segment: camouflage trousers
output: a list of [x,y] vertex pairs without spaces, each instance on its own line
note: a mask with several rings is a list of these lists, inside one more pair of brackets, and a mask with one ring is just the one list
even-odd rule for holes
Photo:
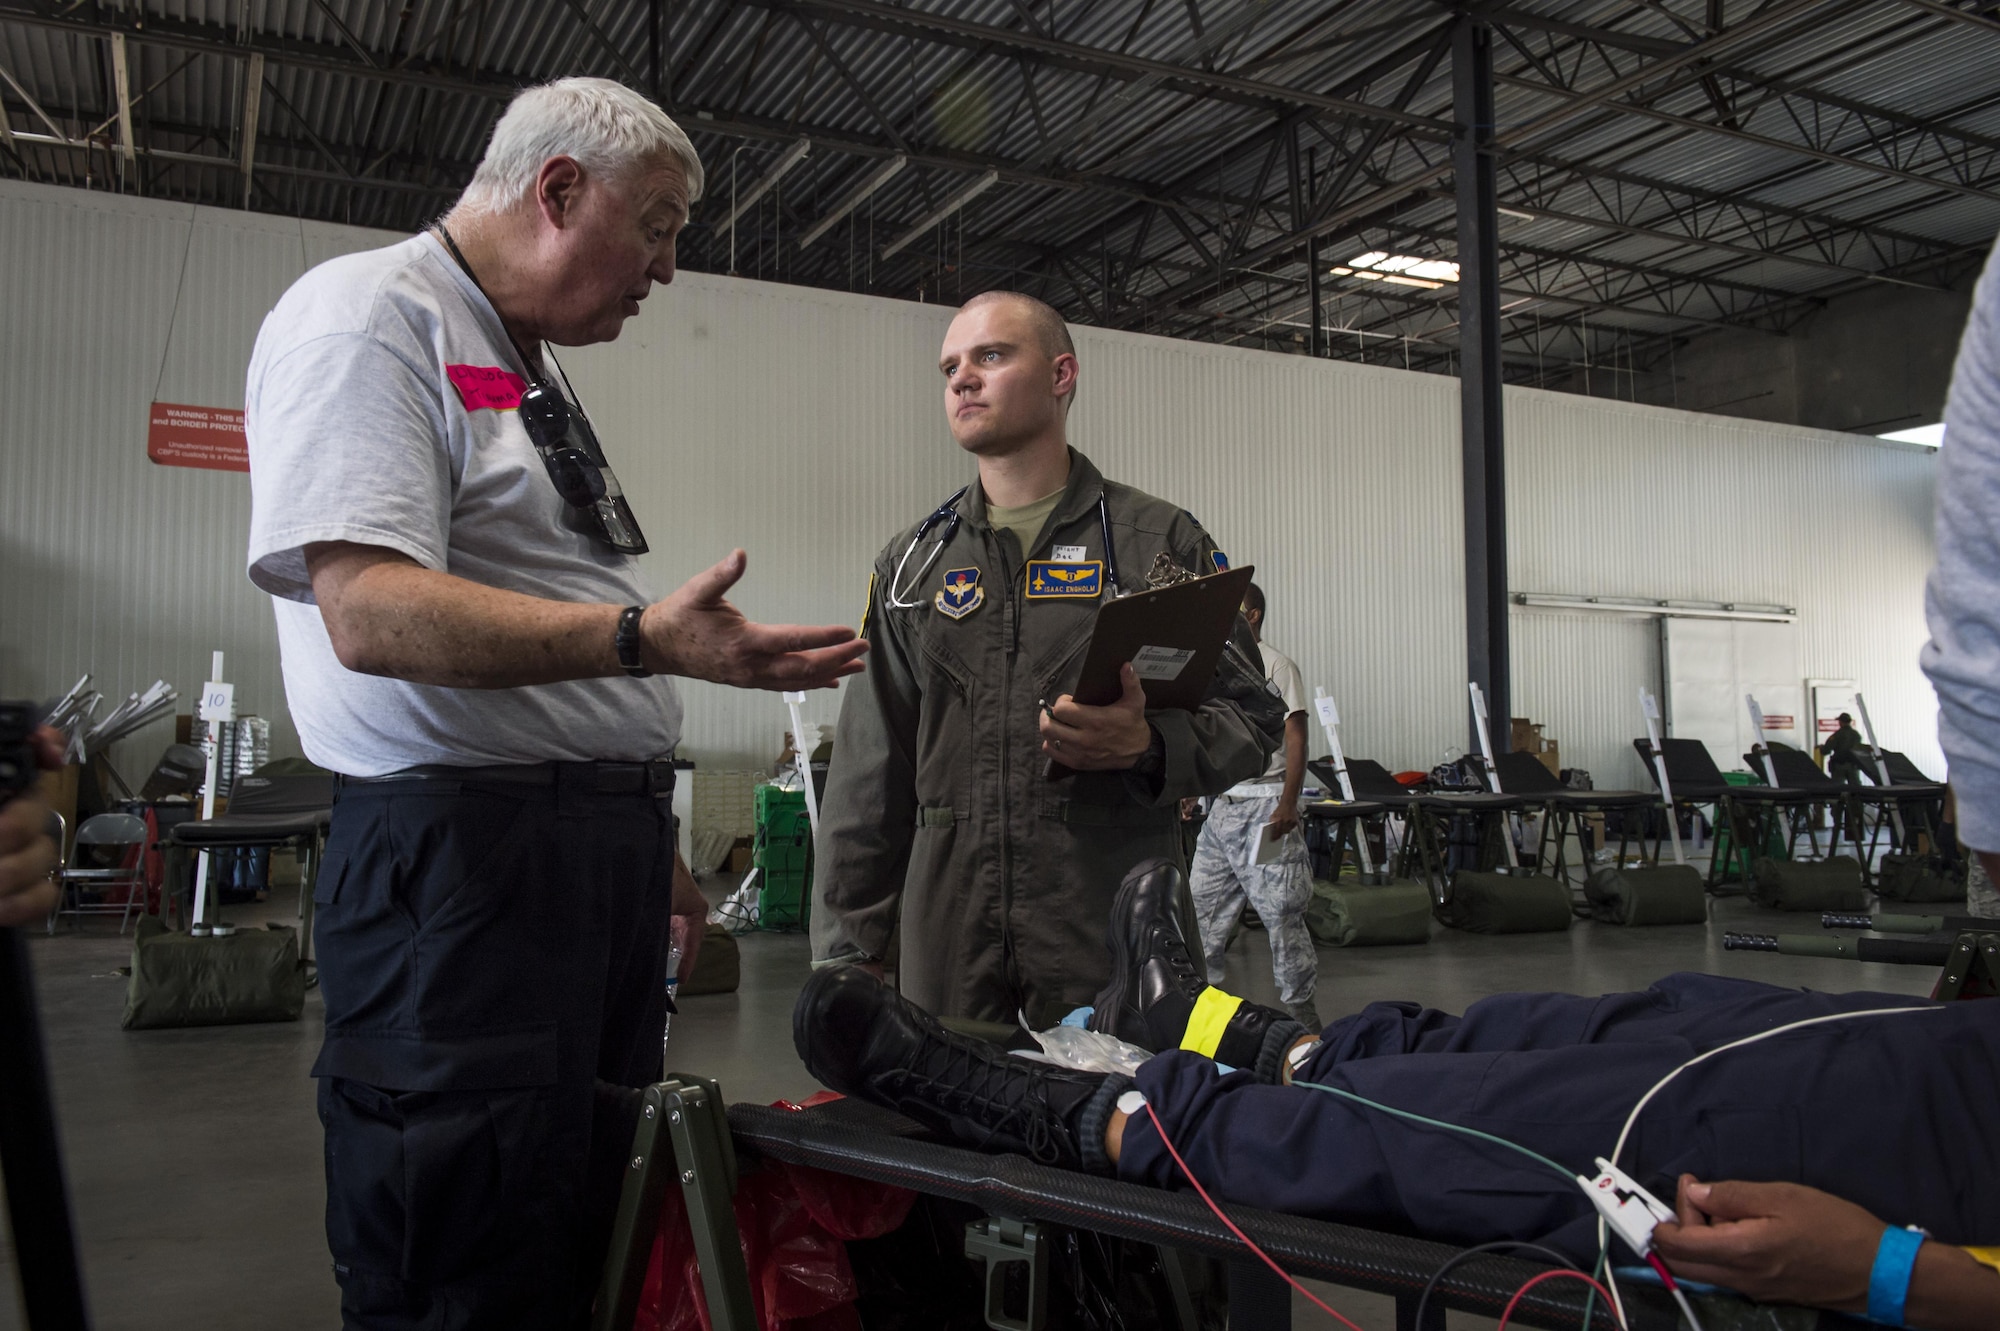
[[1970,855],[1970,865],[1968,877],[1968,912],[1971,916],[1984,919],[2000,919],[2000,894],[1977,854]]
[[1217,797],[1202,828],[1188,879],[1198,919],[1209,982],[1220,985],[1224,974],[1224,951],[1247,899],[1267,928],[1277,989],[1286,1007],[1310,1007],[1315,992],[1317,973],[1316,951],[1303,919],[1312,896],[1311,869],[1303,837],[1296,828],[1285,836],[1275,860],[1261,865],[1253,863],[1263,831],[1278,803],[1278,798],[1234,798]]

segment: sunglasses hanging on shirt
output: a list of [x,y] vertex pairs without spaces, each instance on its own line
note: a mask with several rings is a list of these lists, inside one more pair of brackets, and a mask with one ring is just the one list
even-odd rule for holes
[[[530,385],[522,394],[519,411],[522,423],[564,505],[564,525],[583,532],[626,555],[645,554],[649,548],[597,438],[560,365],[552,360],[568,394],[535,372],[535,364],[507,332],[508,338],[529,375]],[[449,252],[483,296],[484,288],[442,222],[435,226]]]

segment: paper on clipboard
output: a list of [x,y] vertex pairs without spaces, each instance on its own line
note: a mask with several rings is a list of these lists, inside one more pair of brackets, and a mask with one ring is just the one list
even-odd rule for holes
[[1285,842],[1285,834],[1275,834],[1271,824],[1267,823],[1260,826],[1258,840],[1253,854],[1252,863],[1255,867],[1278,862],[1282,858]]
[[[1105,706],[1122,696],[1121,669],[1128,662],[1134,666],[1150,709],[1196,710],[1204,700],[1239,614],[1242,600],[1255,571],[1251,564],[1102,603],[1072,697],[1086,705]],[[1051,781],[1072,775],[1072,768],[1052,761],[1047,775]]]
[[1240,610],[1242,600],[1255,568],[1249,565],[1105,602],[1101,606],[1073,696],[1083,704],[1100,706],[1115,702],[1121,694],[1120,668],[1130,661],[1145,688],[1148,708],[1196,709],[1202,702]]

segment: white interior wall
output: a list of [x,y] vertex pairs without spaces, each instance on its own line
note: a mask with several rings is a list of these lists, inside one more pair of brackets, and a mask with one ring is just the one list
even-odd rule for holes
[[[165,676],[191,699],[215,647],[228,651],[243,708],[274,717],[274,748],[290,753],[270,608],[242,576],[249,486],[241,474],[154,467],[143,451],[149,400],[240,406],[243,368],[263,312],[310,262],[394,239],[382,233],[21,184],[0,184],[0,261],[12,294],[0,362],[0,625],[0,695],[55,695],[85,668],[118,695]],[[1348,752],[1398,766],[1428,766],[1465,737],[1456,383],[1443,377],[1078,328],[1083,384],[1071,438],[1110,474],[1186,504],[1238,564],[1255,562],[1270,600],[1270,636],[1341,701]],[[760,620],[854,623],[874,551],[970,476],[944,428],[935,357],[948,309],[689,273],[650,300],[619,342],[563,356],[654,546],[646,567],[662,593],[739,543],[752,555],[737,602]],[[1782,602],[1800,608],[1805,673],[1856,678],[1884,740],[1936,769],[1935,703],[1917,668],[1934,462],[1927,452],[1842,435],[1531,391],[1507,392],[1512,586],[1525,591]],[[1657,684],[1657,645],[1646,622],[1515,613],[1516,714],[1534,715],[1603,786],[1642,779],[1629,754],[1639,683]],[[768,763],[786,721],[779,700],[691,684],[684,750],[702,764]],[[136,741],[130,765],[151,762],[165,729]],[[836,712],[831,697],[810,704],[823,721]]]

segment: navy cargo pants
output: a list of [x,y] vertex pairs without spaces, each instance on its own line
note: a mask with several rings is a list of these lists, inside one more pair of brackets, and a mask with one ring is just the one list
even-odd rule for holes
[[342,781],[315,895],[326,1039],[314,1070],[325,1137],[328,1236],[348,1328],[566,1328],[584,1325],[605,1251],[637,1102],[629,1090],[658,1080],[674,845],[668,793],[642,764],[550,764],[538,768],[476,769],[486,777]]
[[[2000,1103],[2000,999],[1938,1005],[1901,995],[1816,993],[1685,973],[1640,992],[1587,998],[1550,994],[1501,995],[1476,1003],[1460,1018],[1406,1004],[1378,1003],[1332,1024],[1296,1079],[1338,1087],[1386,1105],[1480,1130],[1533,1149],[1586,1178],[1611,1150],[1630,1111],[1651,1086],[1691,1058],[1747,1035],[1828,1013],[1890,1007],[1917,1010],[1806,1027],[1725,1053],[1681,1073],[1642,1113],[1618,1164],[1671,1207],[1677,1176],[1803,1183],[1856,1202],[1891,1224],[1920,1224],[1948,1243],[2000,1242],[2000,1138],[1991,1132],[1993,1106]],[[1509,1238],[1547,1242],[1586,1264],[1596,1258],[1595,1215],[1579,1186],[1518,1153],[1455,1133],[1409,1122],[1309,1088],[1262,1085],[1179,1050],[1147,1061],[1136,1081],[1197,1178],[1219,1197],[1266,1209],[1411,1233],[1466,1245]],[[1128,1123],[1118,1175],[1162,1187],[1186,1187],[1145,1113]]]

